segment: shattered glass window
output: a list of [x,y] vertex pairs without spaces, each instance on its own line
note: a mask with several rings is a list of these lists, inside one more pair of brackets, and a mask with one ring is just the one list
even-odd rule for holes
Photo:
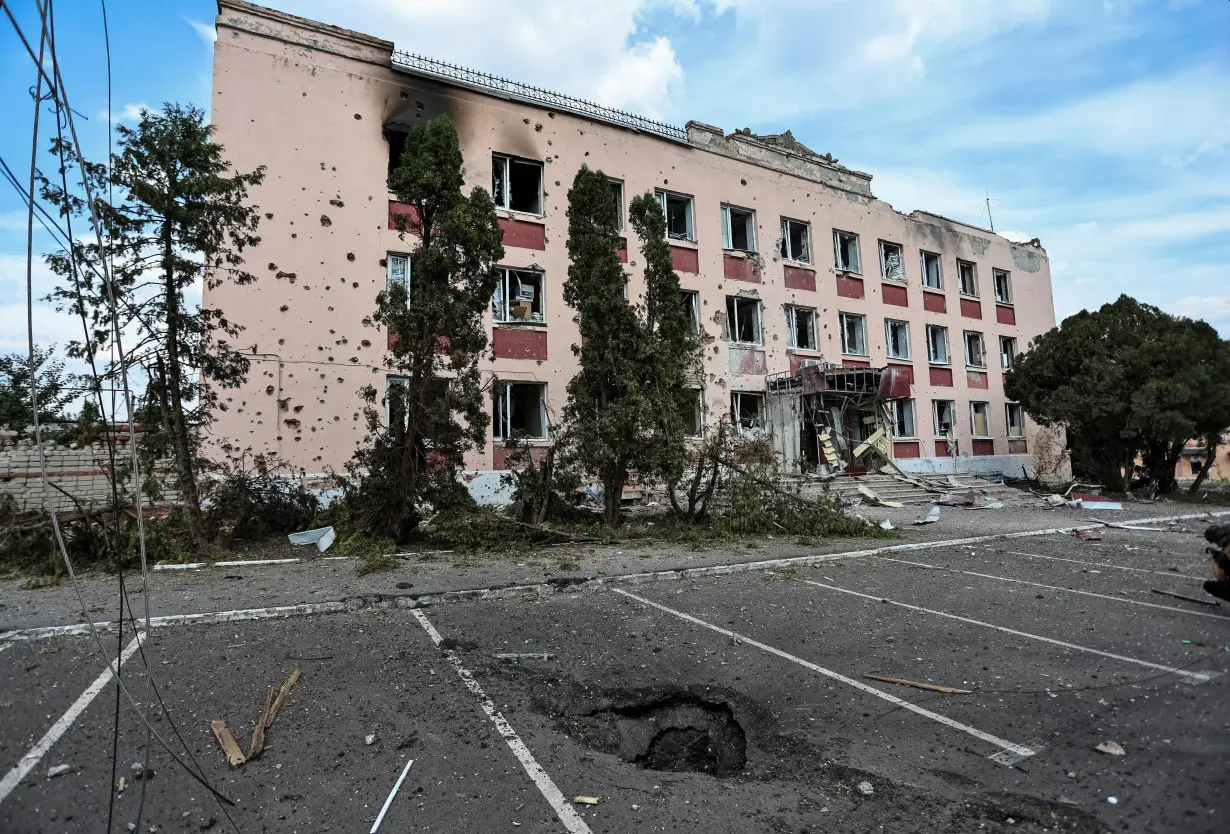
[[903,247],[897,244],[880,240],[880,255],[882,271],[882,276],[887,280],[900,281],[904,282],[906,279],[903,261]]

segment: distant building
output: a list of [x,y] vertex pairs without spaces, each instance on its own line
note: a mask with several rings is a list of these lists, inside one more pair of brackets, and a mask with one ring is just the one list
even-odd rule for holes
[[[1191,481],[1198,475],[1208,457],[1207,448],[1203,441],[1198,439],[1188,442],[1176,467],[1175,479]],[[1214,461],[1207,475],[1208,481],[1230,481],[1230,431],[1222,433],[1220,444],[1216,447]]]
[[[266,181],[252,196],[264,214],[261,245],[250,253],[257,283],[206,288],[205,301],[243,325],[254,363],[247,385],[224,394],[228,402],[212,429],[217,439],[274,452],[310,474],[341,466],[364,436],[359,388],[398,384],[382,366],[388,336],[370,323],[376,293],[392,280],[415,286],[410,240],[399,239],[391,219],[404,211],[385,184],[408,128],[443,113],[452,117],[460,135],[468,183],[490,189],[498,206],[506,251],[502,283],[487,314],[494,356],[482,366],[499,381],[492,398],[493,429],[485,449],[471,455],[466,465],[481,472],[504,468],[504,438],[516,433],[545,441],[577,367],[575,312],[565,305],[567,192],[581,164],[605,171],[624,218],[630,294],[643,292],[637,242],[625,219],[633,195],[655,192],[666,214],[674,263],[704,346],[705,365],[690,420],[694,433],[727,418],[750,430],[773,429],[789,466],[807,469],[824,461],[823,434],[844,461],[880,422],[892,425],[885,449],[902,469],[916,471],[1033,471],[1037,446],[1062,452],[1063,443],[1035,425],[1003,392],[1004,373],[1029,341],[1055,324],[1048,256],[1037,240],[1017,245],[987,230],[925,212],[901,214],[872,194],[871,178],[803,145],[789,133],[760,135],[690,122],[683,129],[400,51],[393,43],[233,0],[219,0],[212,108],[218,138],[238,170],[268,165]],[[772,396],[802,381],[805,366],[818,366],[811,383],[838,369],[892,369],[893,395],[876,415],[857,405],[843,411],[814,396],[804,410]]]

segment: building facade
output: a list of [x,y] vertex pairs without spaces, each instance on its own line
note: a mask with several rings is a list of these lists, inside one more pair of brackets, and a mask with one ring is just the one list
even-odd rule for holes
[[506,251],[501,285],[487,314],[493,351],[482,367],[493,379],[491,437],[466,463],[477,472],[499,471],[506,458],[503,439],[515,433],[546,440],[577,364],[570,347],[579,339],[574,311],[565,306],[567,191],[582,164],[605,172],[622,212],[631,298],[643,293],[638,244],[627,222],[627,205],[635,194],[656,193],[666,213],[673,258],[704,345],[704,370],[691,420],[695,434],[725,418],[749,427],[769,424],[767,381],[815,363],[825,368],[898,368],[909,380],[909,396],[891,402],[892,457],[906,471],[1035,471],[1035,451],[1057,447],[1003,393],[1004,372],[1031,339],[1055,325],[1048,257],[1037,241],[1017,245],[989,231],[925,212],[904,215],[872,195],[871,178],[782,134],[763,136],[692,122],[679,128],[394,50],[393,43],[233,0],[219,0],[212,107],[217,139],[238,171],[267,165],[266,182],[251,195],[262,212],[262,243],[248,255],[257,283],[207,288],[205,302],[247,328],[238,341],[254,362],[246,386],[224,394],[228,406],[213,426],[214,440],[278,455],[309,474],[341,467],[364,437],[360,388],[395,384],[383,364],[388,336],[371,322],[376,294],[392,280],[413,283],[412,242],[394,231],[394,216],[407,210],[387,190],[386,177],[410,127],[445,113],[457,125],[468,185],[489,188],[498,206]]

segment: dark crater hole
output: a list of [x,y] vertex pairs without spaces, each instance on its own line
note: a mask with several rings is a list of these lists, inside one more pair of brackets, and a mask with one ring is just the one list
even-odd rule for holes
[[720,777],[737,775],[745,768],[747,743],[744,729],[727,704],[708,701],[689,694],[680,694],[631,704],[623,704],[592,713],[585,723],[596,722],[599,726],[590,725],[590,739],[622,759],[647,769],[674,772],[698,772]]

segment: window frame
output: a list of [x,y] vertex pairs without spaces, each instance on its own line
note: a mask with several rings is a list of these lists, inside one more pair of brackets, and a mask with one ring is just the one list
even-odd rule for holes
[[[955,401],[946,399],[938,400],[932,399],[933,428],[936,439],[955,439]],[[949,431],[946,433],[941,431],[940,405],[946,403],[949,417]]]
[[[720,207],[722,230],[722,244],[724,251],[731,252],[757,253],[756,211],[732,204],[722,203]],[[745,217],[745,231],[747,233],[749,248],[743,249],[733,246],[734,218],[733,211]]]
[[[928,324],[926,326],[927,352],[929,364],[944,366],[951,366],[951,351],[949,335],[949,328],[945,326]],[[934,331],[942,332],[943,336],[944,360],[939,360],[934,357],[932,335]]]
[[[927,250],[920,250],[920,268],[922,277],[921,282],[922,287],[926,289],[937,290],[943,290],[943,274],[942,259],[941,254]],[[932,285],[928,283],[928,279],[927,260],[928,256],[933,257],[936,265],[936,284]]]
[[522,435],[520,439],[533,442],[542,442],[549,441],[551,436],[551,427],[548,408],[548,383],[544,382],[517,380],[498,380],[503,386],[503,420],[501,420],[500,408],[498,404],[502,400],[495,398],[493,389],[492,410],[492,427],[493,439],[506,441],[514,438],[511,427],[511,403],[513,386],[529,386],[536,387],[540,390],[539,399],[540,417],[544,430],[543,436],[537,437]]
[[[885,346],[887,358],[905,361],[910,361],[912,358],[912,351],[910,331],[910,323],[905,320],[886,319],[884,320],[885,328]],[[892,340],[891,334],[892,330],[892,325],[901,325],[904,329],[904,335],[905,355],[895,355],[891,352]]]
[[[858,234],[834,228],[833,233],[834,261],[834,269],[839,272],[862,275],[861,265],[861,240]],[[843,236],[853,238],[855,262],[853,268],[844,267],[841,263],[841,240]]]
[[[1000,347],[1001,369],[1006,371],[1012,369],[1016,362],[1016,357],[1018,356],[1017,341],[1016,337],[999,336]],[[1010,351],[1005,350],[1006,345],[1011,347]]]
[[[841,336],[842,355],[865,357],[870,355],[869,351],[867,325],[867,315],[861,314],[839,312],[839,324]],[[856,352],[848,349],[847,338],[847,329],[846,322],[851,319],[857,319],[860,323],[862,346],[862,352]]]
[[[499,152],[492,151],[492,186],[491,196],[497,210],[539,218],[545,217],[545,166],[542,161]],[[511,167],[514,162],[519,164],[534,165],[539,171],[539,185],[537,201],[538,211],[527,211],[523,209],[515,209],[510,206],[511,190]],[[503,204],[496,202],[495,171],[497,160],[501,162],[503,169]]]
[[[911,398],[900,398],[891,401],[893,422],[891,428],[891,435],[894,440],[918,440],[915,400]],[[907,433],[898,434],[898,427],[901,421],[902,413],[898,410],[903,406],[908,406],[908,420],[911,431]]]
[[[395,283],[399,283],[406,288],[408,298],[411,287],[412,272],[410,253],[390,251],[386,253],[386,293]],[[399,282],[394,279],[394,264],[398,259],[404,263],[403,276]]]
[[[764,392],[734,390],[730,391],[730,405],[729,418],[737,430],[765,430],[767,421],[767,399]],[[738,417],[742,409],[736,406],[736,398],[739,398],[740,404],[745,396],[755,397],[759,403],[757,414],[758,425],[744,429]]]
[[[990,418],[989,401],[970,401],[970,425],[971,437],[975,439],[987,439],[992,438],[992,428]],[[976,416],[978,412],[978,406],[982,406],[982,412],[985,417],[985,434],[978,434],[976,423]]]
[[[703,437],[706,424],[704,389],[703,387],[698,386],[691,389],[696,394],[696,413],[697,417],[696,422],[693,426],[685,427],[685,437],[689,439],[698,439]],[[698,428],[697,433],[691,433],[690,428]]]
[[[812,265],[812,248],[810,235],[811,223],[781,216],[781,240],[779,248],[779,252],[783,260],[801,264]],[[791,245],[790,230],[790,224],[801,227],[803,231],[801,240],[803,250],[802,257],[797,256]]]
[[[819,335],[817,325],[817,316],[815,308],[802,305],[785,305],[787,324],[787,345],[788,349],[815,352],[819,352]],[[813,342],[811,347],[802,346],[798,344],[797,326],[798,322],[796,315],[801,312],[809,314],[811,321],[811,326],[810,330]]]
[[[668,241],[679,241],[691,243],[696,243],[695,202],[695,196],[662,189],[655,189],[655,196],[666,220],[666,235]],[[670,198],[682,199],[687,201],[688,211],[687,209],[686,224],[687,228],[685,237],[676,237],[670,232],[669,215],[667,205]]]
[[689,311],[694,333],[699,336],[701,331],[700,316],[700,307],[699,292],[694,290],[680,289],[681,304],[685,305]]
[[[993,290],[996,303],[1010,306],[1014,304],[1011,283],[1011,272],[996,268],[992,268]],[[1001,298],[1000,285],[1000,279],[1003,279],[1005,292]]]
[[[731,344],[764,347],[763,302],[758,298],[735,295],[726,295],[727,305],[726,337]],[[754,302],[756,312],[754,326],[756,341],[746,342],[737,339],[739,316],[739,309],[741,303]]]
[[[509,325],[526,325],[536,327],[546,327],[548,323],[546,307],[545,278],[545,271],[540,269],[499,266],[495,268],[501,273],[500,281],[492,297],[491,315],[494,326]],[[512,306],[509,294],[509,276],[514,273],[521,273],[537,275],[539,279],[539,291],[536,298],[539,308],[542,320],[511,318],[511,312]],[[505,313],[503,318],[496,317],[498,309],[496,297],[502,292],[502,300]]]
[[[1022,406],[1018,403],[1007,402],[1005,405],[1005,419],[1006,423],[1007,437],[1011,439],[1020,439],[1025,437],[1025,414]],[[1012,419],[1012,415],[1014,408],[1021,419],[1018,424],[1019,428],[1019,433],[1013,433],[1014,426]]]
[[[977,266],[976,262],[957,259],[958,294],[962,296],[972,298],[980,298],[979,291],[977,270]],[[971,278],[972,288],[973,292],[967,292],[964,285],[962,269],[963,265],[969,267],[969,273]]]
[[[986,346],[985,337],[983,333],[979,331],[971,331],[965,330],[963,333],[963,339],[965,359],[965,364],[967,368],[982,370],[987,369],[986,358]],[[971,337],[975,337],[980,345],[981,359],[981,364],[974,363],[971,358]]]
[[626,188],[623,179],[608,177],[608,184],[613,187],[612,190],[613,195],[616,187],[618,188],[617,204],[618,222],[618,227],[621,231],[625,229],[626,219],[625,204],[626,206]]
[[[900,283],[907,283],[904,255],[904,245],[890,241],[879,239],[878,244],[879,256],[882,280],[892,281]],[[898,265],[899,277],[893,277],[889,275],[886,253],[886,247],[891,247],[896,249],[898,253]]]

